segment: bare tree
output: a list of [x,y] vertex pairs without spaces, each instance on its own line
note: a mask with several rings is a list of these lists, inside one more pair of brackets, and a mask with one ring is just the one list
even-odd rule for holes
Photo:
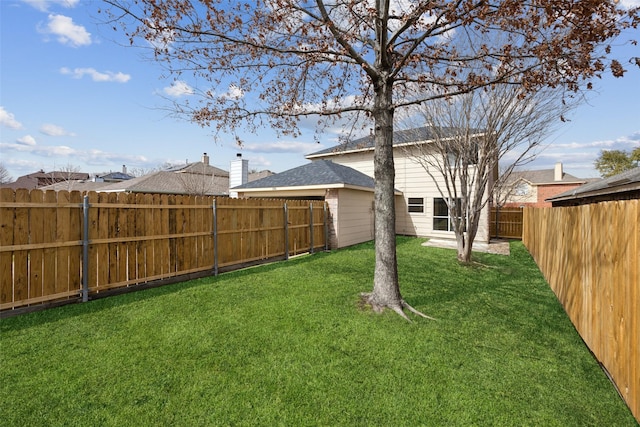
[[178,165],[170,162],[165,162],[154,167],[147,167],[149,168],[142,167],[138,167],[128,168],[127,173],[132,176],[136,177],[140,177],[146,175],[157,172],[167,170]]
[[74,183],[88,179],[89,175],[86,173],[80,173],[80,167],[68,163],[64,166],[60,167],[54,167],[54,170],[49,172],[43,173],[43,178],[39,179],[39,186],[56,185],[56,190],[63,190],[72,191],[74,187]]
[[184,191],[188,194],[201,196],[219,193],[216,190],[216,184],[221,177],[216,177],[214,173],[208,170],[207,165],[202,162],[191,167],[188,171],[176,172],[176,175],[180,181]]
[[5,164],[0,163],[0,184],[6,184],[12,182],[13,180],[9,172],[4,165]]
[[[193,97],[173,107],[176,112],[203,126],[215,125],[216,130],[233,133],[237,129],[253,131],[267,123],[283,134],[299,135],[298,122],[309,115],[346,118],[350,113],[371,119],[375,143],[374,162],[375,194],[375,265],[373,290],[361,297],[377,311],[389,308],[406,318],[403,309],[413,310],[402,298],[399,287],[395,243],[394,172],[392,143],[395,111],[443,97],[470,92],[498,82],[510,81],[532,91],[541,86],[564,85],[573,91],[605,69],[603,58],[610,51],[602,45],[620,33],[621,29],[638,24],[638,10],[624,10],[610,0],[542,0],[532,3],[520,0],[504,0],[491,3],[477,0],[394,1],[388,0],[259,0],[253,1],[231,0],[105,0],[110,6],[109,16],[116,30],[121,25],[130,42],[151,49],[155,59],[166,66],[176,79],[193,78]],[[621,64],[612,60],[610,68],[615,75],[623,75]]]
[[418,122],[432,127],[433,141],[403,147],[411,159],[422,166],[437,188],[448,211],[451,226],[456,238],[459,262],[467,263],[471,262],[471,253],[483,210],[494,198],[496,190],[505,188],[513,169],[531,161],[539,151],[543,140],[577,102],[567,102],[559,89],[541,89],[536,92],[528,92],[519,86],[500,84],[492,87],[449,98],[443,98],[421,105],[408,123]]

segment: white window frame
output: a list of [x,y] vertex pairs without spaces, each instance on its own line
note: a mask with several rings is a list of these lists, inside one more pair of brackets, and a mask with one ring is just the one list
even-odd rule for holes
[[408,209],[408,213],[424,213],[425,211],[425,198],[421,197],[409,197],[407,200]]
[[[453,232],[454,231],[452,222],[452,218],[450,210],[446,202],[446,199],[441,197],[433,198],[433,221],[432,225],[434,231]],[[444,203],[447,208],[447,216],[440,215],[436,215],[437,211],[436,203],[440,200]],[[442,220],[447,218],[447,230],[436,228],[436,220]],[[457,198],[457,203],[461,203],[461,198]]]

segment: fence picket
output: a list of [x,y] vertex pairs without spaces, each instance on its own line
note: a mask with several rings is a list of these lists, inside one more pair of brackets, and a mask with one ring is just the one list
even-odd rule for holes
[[636,418],[640,420],[640,284],[638,274],[640,259],[640,200],[623,200],[571,207],[549,208],[525,208],[523,242],[532,255],[546,279],[586,344],[606,369]]
[[[15,200],[15,192],[8,188],[0,188],[0,246],[13,246],[14,208],[6,207],[8,203],[13,203]],[[11,252],[0,252],[0,307],[11,306],[14,300],[12,267],[13,255]]]
[[88,213],[89,242],[86,272],[83,266],[83,196],[80,192],[27,190],[1,189],[0,194],[0,268],[0,309],[4,310],[64,299],[77,299],[81,296],[83,274],[87,277],[90,294],[118,287],[123,287],[195,272],[213,273],[217,258],[218,267],[228,268],[325,247],[324,201],[289,200],[287,225],[285,219],[285,200],[217,198],[217,246],[214,247],[213,196],[151,195],[88,193],[89,208]]

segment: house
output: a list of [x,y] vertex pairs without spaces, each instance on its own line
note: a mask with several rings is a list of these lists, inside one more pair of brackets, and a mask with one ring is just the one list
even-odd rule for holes
[[[122,171],[96,175],[93,179],[89,179],[89,174],[83,173],[61,172],[39,172],[21,177],[14,183],[2,186],[15,189],[20,188],[32,189],[39,188],[43,190],[66,191],[126,192],[131,193],[207,195],[225,196],[234,195],[229,192],[230,182],[236,185],[273,175],[271,171],[265,170],[253,173],[248,173],[248,161],[243,159],[238,155],[237,159],[231,162],[232,173],[209,164],[209,155],[205,152],[200,161],[174,166],[168,169],[137,177],[128,174],[124,164]],[[234,172],[235,165],[239,165],[240,172]]]
[[74,181],[85,181],[89,179],[89,175],[90,174],[70,171],[58,171],[44,172],[44,170],[39,170],[41,171],[19,177],[15,182],[3,185],[3,187],[15,189],[27,189],[29,190],[43,187],[61,182]]
[[96,182],[106,182],[104,183],[120,182],[134,178],[134,176],[127,173],[126,165],[122,165],[122,172],[110,172],[105,174],[101,174],[94,176],[93,181]]
[[[322,159],[299,167],[236,187],[232,187],[240,197],[265,197],[272,198],[326,200],[331,218],[330,235],[330,246],[336,248],[348,246],[365,241],[372,240],[374,236],[374,213],[373,209],[374,191],[374,182],[373,178],[352,168]],[[397,197],[401,196],[401,192],[396,192]]]
[[[101,192],[123,192],[134,193],[167,194],[229,196],[230,182],[234,180],[239,185],[254,178],[253,174],[248,174],[248,161],[239,157],[231,163],[233,174],[210,164],[210,157],[204,152],[200,161],[172,167],[166,170],[156,172],[99,188]],[[268,175],[269,171],[262,171],[261,176]],[[242,171],[247,172],[242,176]],[[238,168],[238,173],[234,170]]]
[[587,180],[579,178],[564,172],[562,163],[556,163],[554,169],[519,171],[512,172],[504,186],[504,189],[499,196],[501,203],[498,203],[503,207],[550,207],[551,203],[546,201],[549,197],[574,189],[587,182]]
[[229,187],[229,172],[209,164],[210,157],[204,152],[200,161],[174,166],[168,169],[155,172],[128,180],[111,184],[100,189],[101,192],[117,192],[159,194],[183,194],[227,196]]
[[640,167],[635,168],[607,178],[587,183],[575,188],[546,199],[553,207],[564,206],[574,206],[605,201],[618,200],[640,199]]
[[[332,247],[342,247],[369,240],[373,238],[374,137],[368,136],[310,154],[306,156],[310,163],[270,177],[233,188],[240,197],[270,197],[313,198],[324,199],[328,203],[332,224]],[[396,230],[397,234],[455,239],[446,204],[434,182],[407,149],[418,144],[429,144],[434,138],[433,129],[429,127],[394,132],[394,151],[396,202]],[[482,213],[476,241],[487,243],[489,239],[488,206]],[[447,129],[452,135],[456,130]]]
[[92,179],[68,179],[48,185],[40,187],[39,188],[44,191],[50,190],[57,191],[78,191],[82,192],[95,191],[100,191],[105,187],[115,182],[119,182],[134,178],[133,176],[126,173],[126,167],[124,164],[122,172],[110,172],[108,173],[95,175]]

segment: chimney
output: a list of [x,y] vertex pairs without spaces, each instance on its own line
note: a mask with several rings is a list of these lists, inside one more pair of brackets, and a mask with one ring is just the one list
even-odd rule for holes
[[209,157],[206,152],[204,152],[202,158],[202,163],[208,166],[209,164]]
[[[230,165],[229,184],[230,189],[237,186],[248,183],[248,160],[242,159],[242,154],[238,153],[236,156],[236,160],[231,161]],[[236,198],[238,197],[238,192],[229,190],[229,196]]]
[[563,166],[561,162],[559,162],[555,164],[554,175],[554,181],[562,181],[563,177]]
[[122,172],[123,174],[127,174],[127,169],[126,165],[122,165]]

